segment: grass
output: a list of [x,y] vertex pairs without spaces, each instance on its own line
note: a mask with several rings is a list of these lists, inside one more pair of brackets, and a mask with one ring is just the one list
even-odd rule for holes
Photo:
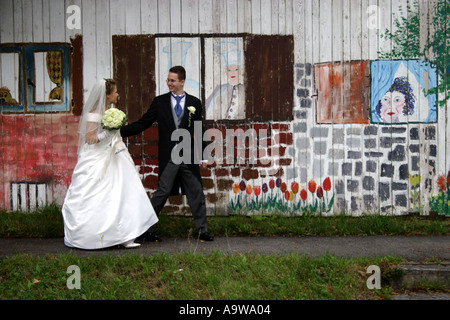
[[[82,258],[72,254],[50,255],[39,257],[28,255],[17,255],[0,261],[0,299],[47,300],[110,300],[115,299],[138,300],[291,300],[356,300],[389,299],[393,289],[368,290],[366,286],[367,275],[365,270],[368,265],[390,265],[398,263],[400,259],[392,257],[374,258],[344,259],[329,255],[313,258],[307,256],[289,255],[284,256],[245,254],[226,255],[220,252],[214,252],[207,256],[188,253],[175,255],[161,254],[150,256],[141,256],[137,254],[127,254],[116,256],[86,257]],[[68,289],[67,282],[71,273],[67,273],[67,267],[74,264],[80,268],[80,289]]]
[[[390,270],[400,262],[400,258],[392,257],[344,259],[329,255],[318,257],[291,255],[226,254],[219,252],[203,255],[188,253],[168,255],[164,253],[146,256],[128,252],[119,256],[79,257],[72,253],[56,255],[38,256],[19,254],[0,260],[0,300],[167,300],[357,300],[389,299],[395,292],[388,284]],[[340,215],[329,217],[306,216],[286,217],[275,215],[243,216],[208,216],[209,229],[214,236],[293,236],[406,235],[449,235],[450,219],[401,216],[367,215],[360,217]],[[0,211],[0,237],[63,237],[63,222],[60,208],[54,204],[32,213]],[[192,217],[162,215],[156,229],[158,235],[165,237],[188,237],[194,228]],[[379,265],[382,271],[382,288],[373,290],[367,289],[366,282],[369,275],[365,271],[368,265]],[[68,289],[67,282],[69,275],[66,269],[71,265],[79,266],[81,271],[81,289]]]
[[[431,219],[425,216],[394,216],[374,214],[370,214],[358,217],[343,215],[329,217],[309,216],[288,217],[277,215],[268,215],[246,216],[242,215],[220,216],[208,216],[208,223],[211,233],[216,236],[342,236],[359,235],[363,236],[380,235],[400,236],[423,235],[450,235],[450,219],[446,218]],[[0,211],[0,237],[63,237],[63,221],[60,208],[56,205],[50,205],[32,213],[24,213]],[[193,219],[189,216],[173,216],[160,214],[160,221],[156,226],[156,231],[160,236],[187,237],[189,231],[194,229]]]

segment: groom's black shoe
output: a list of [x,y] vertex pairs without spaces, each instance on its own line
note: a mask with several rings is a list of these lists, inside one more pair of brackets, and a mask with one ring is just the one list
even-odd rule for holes
[[150,242],[160,242],[163,240],[157,236],[152,232],[147,231],[144,233],[139,237],[138,236],[138,240],[142,240]]
[[214,237],[213,237],[206,232],[204,232],[200,234],[199,239],[205,241],[213,241],[214,239]]

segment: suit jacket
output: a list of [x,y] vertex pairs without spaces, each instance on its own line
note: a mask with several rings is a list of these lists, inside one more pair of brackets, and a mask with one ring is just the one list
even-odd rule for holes
[[[159,169],[158,173],[159,179],[167,164],[171,159],[171,153],[178,141],[171,141],[172,133],[177,129],[173,116],[171,100],[171,93],[167,93],[156,97],[145,114],[138,120],[121,128],[120,132],[122,137],[126,137],[138,134],[151,126],[156,121],[158,125],[159,140],[158,147],[158,155]],[[203,149],[203,126],[200,137],[196,137],[198,144],[194,144],[194,121],[202,121],[203,109],[201,101],[197,98],[186,93],[185,104],[179,127],[179,129],[186,129],[190,134],[191,161],[187,165],[197,179],[201,182],[201,177],[199,165],[193,160],[202,159]],[[179,194],[179,183],[177,178],[172,191],[171,195]],[[195,107],[195,113],[191,114],[190,127],[189,124],[189,116],[190,112],[186,108],[190,106]],[[194,159],[195,152],[199,158]],[[193,149],[195,146],[199,146],[198,150]],[[187,142],[183,141],[183,145]]]

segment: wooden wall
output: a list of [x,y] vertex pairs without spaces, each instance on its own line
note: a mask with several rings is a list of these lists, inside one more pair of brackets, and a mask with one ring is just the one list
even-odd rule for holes
[[[255,87],[265,83],[251,108],[257,113],[260,103],[271,107],[271,118],[250,116],[238,120],[208,121],[207,126],[225,136],[228,129],[245,131],[254,130],[260,139],[266,139],[259,133],[267,132],[266,147],[261,149],[258,159],[270,158],[275,149],[278,154],[269,165],[216,165],[202,172],[210,214],[237,211],[245,213],[282,211],[294,214],[305,208],[322,214],[379,212],[402,214],[421,206],[426,213],[430,210],[429,197],[438,194],[437,177],[448,174],[450,153],[446,107],[437,109],[436,121],[426,122],[403,121],[397,124],[372,122],[370,99],[377,84],[373,77],[380,50],[388,53],[393,44],[381,36],[385,29],[395,29],[395,17],[405,14],[407,0],[134,0],[21,0],[0,0],[0,44],[70,43],[80,34],[82,41],[82,69],[72,73],[72,84],[77,80],[87,98],[91,86],[97,79],[117,77],[121,83],[119,107],[127,111],[132,119],[138,118],[146,109],[153,96],[163,91],[167,64],[162,62],[161,43],[180,41],[192,42],[195,54],[187,62],[188,70],[199,82],[199,96],[205,104],[209,93],[223,81],[215,70],[221,70],[220,61],[212,59],[214,48],[208,46],[210,39],[243,39],[243,75],[247,98],[255,95]],[[73,146],[79,111],[79,101],[68,112],[14,113],[3,112],[1,116],[2,143],[0,208],[11,209],[19,196],[13,196],[12,186],[26,190],[42,180],[34,172],[47,172],[46,201],[62,202],[76,159]],[[142,135],[129,140],[129,148],[150,196],[155,187],[157,172],[155,133],[154,126]],[[429,31],[432,8],[436,1],[419,0],[422,46]],[[178,213],[187,211],[185,199],[172,197],[167,211]],[[331,105],[347,110],[345,115],[321,116]],[[268,60],[271,72],[265,72],[265,58],[277,59],[284,50],[292,54],[285,60]],[[319,79],[319,72],[331,71],[335,76],[328,82]],[[250,41],[255,37],[266,37],[268,42],[260,47]],[[276,39],[284,37],[292,40],[292,48],[283,44],[276,45]],[[290,95],[286,102],[280,103],[279,93],[287,89]],[[1,79],[12,76],[5,65],[1,65]],[[326,92],[334,104],[326,105],[323,99]],[[357,116],[351,117],[353,107],[358,105]],[[417,186],[413,177],[418,175],[422,178]],[[306,190],[307,200],[302,200],[302,190]],[[319,185],[325,195],[316,194]]]

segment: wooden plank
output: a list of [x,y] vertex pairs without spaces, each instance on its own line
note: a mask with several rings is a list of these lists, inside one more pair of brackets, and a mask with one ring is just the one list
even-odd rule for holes
[[182,24],[183,16],[181,12],[181,7],[180,0],[169,0],[170,4],[170,33],[181,33],[182,31],[182,27],[181,29]]
[[125,0],[126,4],[125,17],[125,24],[126,34],[131,35],[140,34],[141,32],[141,14],[140,9],[141,11],[140,3],[139,1],[131,0]]
[[199,20],[199,33],[210,33],[214,32],[213,21],[213,0],[201,0],[201,5],[199,5],[199,12],[198,16]]
[[142,30],[142,34],[154,34],[158,33],[158,26],[159,20],[157,8],[158,6],[158,0],[149,0],[145,1],[141,1],[141,18]]
[[191,34],[195,34],[199,33],[199,0],[183,0],[181,3],[181,29],[183,33]]
[[66,10],[64,2],[57,0],[50,0],[49,6],[50,18],[50,42],[64,42],[66,38],[65,35],[66,26],[65,11]]
[[96,35],[96,57],[97,75],[97,79],[110,78],[112,77],[111,62],[111,44],[110,27],[109,20],[110,22],[109,0],[96,0],[95,3],[96,11],[95,18],[98,23],[96,23],[95,33]]
[[[116,35],[121,35],[126,34],[126,14],[127,2],[123,0],[109,0],[109,10],[110,12],[109,16],[110,32],[111,36]],[[150,21],[144,18],[147,16],[142,11],[143,23],[144,26],[144,21]],[[149,1],[145,1],[144,3],[149,3]]]
[[71,55],[71,81],[73,105],[72,108],[72,113],[77,116],[81,115],[83,106],[83,72],[84,74],[83,65],[83,37],[80,35],[74,36],[76,37],[70,39],[72,45],[73,51]]

